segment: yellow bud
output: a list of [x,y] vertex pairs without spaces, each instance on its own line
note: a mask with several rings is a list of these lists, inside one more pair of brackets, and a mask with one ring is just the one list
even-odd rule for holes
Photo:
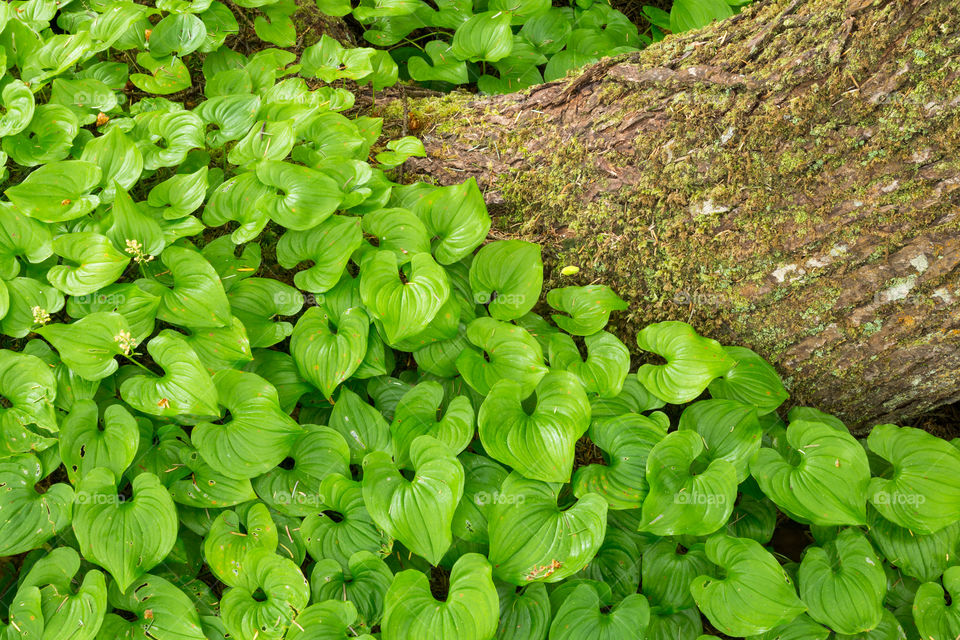
[[566,266],[561,269],[561,274],[565,276],[572,276],[578,274],[580,270],[580,268],[576,266]]

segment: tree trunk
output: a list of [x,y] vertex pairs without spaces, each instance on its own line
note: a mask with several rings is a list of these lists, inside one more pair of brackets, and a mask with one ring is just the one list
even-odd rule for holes
[[[960,14],[952,0],[782,0],[757,3],[733,18],[700,31],[674,36],[639,53],[598,63],[572,79],[540,85],[520,94],[485,98],[461,94],[407,101],[404,127],[424,139],[429,157],[408,162],[407,172],[448,184],[476,176],[496,218],[494,234],[532,239],[544,245],[548,286],[601,282],[611,284],[632,306],[612,322],[627,344],[644,324],[669,319],[688,320],[706,336],[755,349],[779,368],[797,404],[811,404],[840,415],[854,428],[909,418],[960,397]],[[399,128],[400,107],[392,103],[382,113]],[[581,267],[571,279],[558,274],[565,264]]]

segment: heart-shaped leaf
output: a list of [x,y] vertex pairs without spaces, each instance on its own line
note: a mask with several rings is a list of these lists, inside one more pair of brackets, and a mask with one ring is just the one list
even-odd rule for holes
[[481,304],[487,304],[490,315],[497,320],[508,321],[521,317],[530,311],[539,299],[543,281],[543,268],[540,245],[520,240],[505,240],[487,244],[476,253],[470,268],[470,285],[474,293],[474,302]]
[[641,567],[641,584],[644,594],[659,611],[675,612],[694,607],[695,603],[690,592],[690,584],[697,575],[712,573],[713,568],[706,555],[703,543],[698,543],[688,546],[683,546],[673,539],[662,539],[644,549]]
[[296,268],[299,263],[308,260],[313,261],[313,265],[307,269],[299,271],[294,275],[294,282],[298,288],[314,293],[323,293],[334,287],[340,279],[350,257],[362,244],[361,219],[335,215],[328,218],[316,226],[303,231],[291,230],[284,233],[277,244],[277,261],[286,269]]
[[249,551],[260,548],[272,553],[276,551],[278,543],[278,534],[277,529],[266,506],[260,503],[252,503],[247,509],[227,510],[220,513],[213,522],[204,540],[203,549],[204,558],[209,569],[220,581],[229,586],[234,587],[243,583],[244,579],[242,575],[246,570],[245,560]]
[[173,417],[185,415],[219,417],[217,389],[202,363],[181,335],[171,330],[164,330],[148,342],[147,351],[155,362],[164,369],[164,376],[139,375],[128,378],[120,384],[120,393],[123,400],[136,410],[152,415]]
[[[152,287],[162,298],[157,318],[183,327],[222,327],[231,324],[230,306],[218,274],[209,262],[197,251],[177,246],[170,246],[161,254],[161,260],[172,275],[174,285],[172,289]],[[138,283],[149,284],[151,282],[142,280]]]
[[957,557],[960,552],[960,520],[931,534],[923,535],[885,520],[871,504],[867,509],[867,524],[870,538],[890,564],[896,566],[901,572],[922,582],[934,581]]
[[337,317],[331,317],[319,307],[310,307],[299,319],[291,336],[290,349],[301,375],[319,389],[325,397],[331,398],[337,387],[351,376],[362,362],[367,350],[369,320],[363,308],[355,307],[347,310]]
[[544,376],[536,388],[535,406],[527,408],[521,384],[512,380],[503,380],[495,384],[481,406],[478,415],[479,435],[485,449],[491,457],[510,466],[527,478],[553,482],[568,482],[572,471],[576,443],[589,427],[590,415],[589,402],[580,382],[573,374],[563,371],[554,371]]
[[498,582],[497,587],[500,604],[500,617],[496,638],[503,640],[546,640],[551,620],[551,609],[546,587],[543,583],[532,583],[520,590],[509,584]]
[[292,561],[263,548],[254,548],[244,558],[238,585],[226,591],[221,600],[221,615],[223,623],[231,638],[238,640],[281,640],[293,620],[306,606],[309,600],[309,585],[297,565]]
[[10,406],[6,408],[0,408],[0,416],[5,421],[10,421],[19,425],[33,425],[52,433],[58,432],[57,417],[53,403],[56,397],[57,387],[56,379],[48,366],[39,358],[32,355],[5,350],[0,350],[0,394]]
[[891,463],[892,467],[880,477],[870,479],[867,494],[872,504],[883,517],[916,533],[931,534],[957,521],[960,517],[960,449],[919,429],[886,424],[874,427],[866,441],[870,451]]
[[429,381],[418,384],[401,398],[395,409],[394,418],[390,426],[393,442],[394,458],[400,468],[406,468],[410,463],[409,453],[412,442],[421,435],[430,435],[447,445],[456,455],[465,449],[474,437],[474,411],[468,398],[463,396],[454,397],[448,404],[444,401],[444,389],[439,383]]
[[565,600],[555,615],[550,628],[550,638],[560,640],[612,640],[634,636],[643,637],[650,618],[649,606],[644,595],[635,593],[623,599],[608,611],[605,610],[596,591],[591,585],[584,584],[577,587]]
[[708,388],[712,397],[736,400],[757,407],[758,413],[762,415],[772,412],[789,397],[775,369],[765,360],[748,348],[729,346],[722,348],[736,364],[726,373],[709,384]]
[[193,429],[191,439],[204,460],[217,472],[227,477],[237,479],[252,478],[268,471],[281,462],[288,454],[292,445],[302,433],[302,427],[280,409],[276,388],[255,374],[226,369],[216,373],[212,378],[219,401],[228,411],[231,420],[219,424],[199,423]]
[[369,452],[376,451],[391,453],[392,449],[389,425],[381,414],[358,395],[346,387],[342,386],[329,419],[329,426],[337,431],[344,437],[351,451],[351,464],[360,464]]
[[275,321],[276,316],[293,316],[301,311],[304,301],[304,296],[294,288],[279,281],[267,278],[248,278],[238,283],[229,290],[227,295],[233,314],[243,323],[252,348],[264,348],[272,346],[292,334],[294,327],[290,322]]
[[121,592],[116,582],[109,584],[109,603],[116,610],[128,612],[126,617],[108,613],[97,639],[138,640],[152,636],[160,640],[206,640],[193,599],[173,584],[158,576],[147,574],[134,581],[126,591]]
[[488,521],[490,512],[494,503],[498,502],[501,497],[500,488],[509,473],[506,469],[490,458],[464,451],[458,457],[464,469],[465,475],[464,494],[454,514],[452,529],[454,536],[468,541],[484,544],[488,544]]
[[552,314],[552,318],[562,330],[573,335],[589,336],[606,327],[611,311],[624,311],[629,305],[606,285],[591,285],[581,287],[568,287],[553,289],[547,294],[547,300],[551,307],[570,315]]
[[51,267],[47,273],[47,280],[58,289],[69,295],[80,296],[91,294],[115,282],[125,270],[130,258],[117,250],[106,236],[91,232],[76,232],[56,237],[53,242],[53,252],[78,266],[60,265]]
[[691,431],[677,431],[669,434],[654,446],[647,458],[647,480],[649,484],[649,493],[643,504],[641,530],[657,535],[707,535],[722,528],[732,512],[737,492],[737,478],[735,466],[724,459],[715,459],[708,462],[697,460],[704,449],[704,442],[700,435]]
[[594,419],[589,429],[590,440],[603,451],[605,464],[592,464],[578,468],[573,478],[573,491],[578,498],[590,493],[598,493],[606,499],[611,509],[633,509],[641,507],[648,491],[648,484],[646,478],[647,460],[652,448],[666,436],[666,428],[648,417],[637,414],[626,414],[613,418]]
[[[960,634],[960,566],[952,566],[944,572],[941,585],[936,581],[924,583],[917,591],[913,606],[913,619],[921,637],[926,638],[950,640]],[[947,605],[946,600],[948,594],[951,599],[951,604]]]
[[400,208],[378,210],[364,215],[362,219],[363,231],[375,237],[381,250],[392,250],[397,256],[399,264],[403,264],[416,254],[430,251],[430,242],[428,233],[425,226],[417,216],[408,210]]
[[338,602],[334,600],[327,600],[309,606],[300,613],[294,621],[290,631],[283,637],[287,640],[338,640],[342,639],[375,640],[374,636],[364,633],[358,634],[358,627],[362,629],[358,619],[357,609],[353,602],[349,601]]
[[[99,629],[107,609],[107,588],[103,572],[94,569],[84,572],[81,583],[79,575],[81,564],[80,555],[71,547],[58,547],[39,559],[27,569],[25,564],[18,589],[19,593],[34,588],[39,589],[42,615],[37,618],[44,623],[52,640],[64,640],[71,636],[79,640],[93,640]],[[22,625],[19,637],[26,638],[31,637]]]
[[887,583],[881,560],[875,553],[868,539],[856,529],[849,528],[840,532],[836,539],[820,547],[812,546],[807,548],[799,568],[797,579],[802,600],[807,604],[811,618],[828,626],[838,633],[851,635],[871,630],[880,623],[883,610],[883,602]]
[[496,382],[507,378],[520,384],[519,393],[524,400],[534,390],[547,372],[540,344],[523,328],[482,316],[472,321],[467,329],[467,339],[474,346],[463,350],[457,358],[456,367],[467,383],[481,395],[487,395]]
[[734,400],[710,399],[695,402],[684,409],[679,422],[678,430],[694,430],[704,439],[705,449],[703,456],[705,460],[725,459],[736,467],[738,482],[745,480],[749,474],[749,464],[760,448],[762,431],[755,407]]
[[862,446],[850,435],[825,424],[803,420],[793,420],[787,429],[786,438],[792,450],[789,459],[785,460],[779,452],[763,447],[750,465],[751,472],[765,494],[784,511],[818,525],[865,524],[867,488],[870,481],[869,463]]
[[472,17],[456,29],[451,48],[453,55],[462,60],[495,62],[511,54],[513,46],[513,35],[510,28],[511,22],[511,15],[509,11],[488,11],[476,15]]
[[498,500],[494,504],[488,525],[490,542],[489,557],[498,578],[515,585],[520,586],[533,582],[558,582],[580,571],[594,557],[606,534],[607,502],[598,494],[586,494],[566,510],[559,507],[557,501],[559,486],[525,478],[514,471],[503,483]]
[[773,556],[754,540],[730,537],[719,532],[707,540],[705,549],[708,559],[723,570],[725,578],[718,579],[706,574],[696,577],[690,585],[690,590],[699,608],[715,628],[730,636],[745,636],[761,634],[772,628],[785,624],[805,611],[806,607],[797,596],[791,580]]
[[640,348],[654,353],[666,359],[667,363],[663,365],[644,364],[637,371],[638,380],[653,394],[665,401],[674,404],[681,404],[691,401],[701,394],[712,380],[727,373],[735,363],[716,341],[699,336],[687,323],[675,321],[650,324],[637,335],[637,342]]
[[134,581],[162,561],[173,547],[177,537],[177,512],[170,494],[153,473],[141,473],[132,480],[132,498],[125,499],[118,495],[116,476],[107,468],[97,467],[83,477],[77,488],[77,504],[74,520],[74,529],[81,552],[87,559],[105,568],[112,576],[121,590],[126,591]]
[[334,473],[325,477],[321,483],[317,502],[309,515],[304,519],[301,529],[308,553],[317,560],[329,559],[337,562],[341,567],[348,568],[350,559],[356,552],[365,551],[381,556],[387,555],[392,547],[392,540],[372,518],[365,501],[360,483],[354,481],[348,476]]
[[463,494],[464,476],[463,468],[447,445],[430,436],[420,436],[410,444],[410,459],[414,475],[412,480],[406,480],[388,454],[378,451],[368,454],[363,461],[364,473],[362,483],[363,497],[372,518],[377,525],[412,551],[425,558],[432,564],[437,564],[452,543],[451,524],[456,506]]
[[383,640],[405,640],[409,638],[426,638],[438,633],[465,640],[488,640],[493,638],[498,625],[499,607],[497,592],[491,576],[491,567],[487,559],[477,553],[466,553],[458,559],[450,573],[449,594],[445,602],[439,602],[432,596],[428,577],[416,569],[398,573],[386,594],[384,619],[381,627]]
[[396,256],[393,251],[379,250],[365,261],[361,269],[360,293],[367,310],[378,320],[383,323],[387,343],[393,344],[419,333],[425,329],[446,301],[450,294],[449,280],[442,267],[436,263],[430,255],[425,253],[416,254],[411,258],[409,274],[404,281],[400,278]]
[[617,337],[604,331],[600,331],[584,338],[587,352],[586,360],[582,356],[572,336],[560,333],[552,334],[549,341],[548,356],[551,366],[571,372],[580,379],[588,393],[594,393],[605,398],[612,398],[620,393],[629,372],[630,360],[629,350]]
[[44,478],[43,466],[38,458],[31,454],[13,455],[0,461],[0,484],[4,489],[0,497],[0,556],[13,556],[40,547],[43,543],[69,526],[71,519],[71,506],[74,500],[74,492],[70,486],[60,483],[49,486],[43,494],[37,492],[36,485]]
[[482,243],[490,229],[491,221],[482,195],[473,177],[463,183],[435,189],[417,200],[414,206],[410,207],[423,222],[431,236],[437,238],[433,253],[440,264],[449,265],[459,261],[468,255]]
[[263,208],[272,220],[288,229],[297,230],[305,230],[317,226],[329,217],[339,206],[343,199],[343,194],[334,180],[323,173],[306,167],[278,161],[261,161],[256,168],[256,174],[259,181],[272,189],[258,201],[258,206]]
[[330,559],[318,561],[314,566],[310,579],[312,598],[314,602],[322,602],[332,600],[344,600],[356,605],[358,626],[362,629],[368,630],[379,624],[383,615],[384,601],[387,591],[392,583],[394,575],[381,557],[366,551],[358,551],[349,558],[348,569],[344,569],[338,561]]
[[75,484],[95,468],[102,467],[109,469],[118,479],[132,463],[139,447],[139,428],[133,416],[120,404],[108,406],[104,411],[102,419],[103,427],[99,426],[98,406],[91,400],[84,399],[75,402],[68,417],[63,420],[60,437],[59,449],[70,481]]

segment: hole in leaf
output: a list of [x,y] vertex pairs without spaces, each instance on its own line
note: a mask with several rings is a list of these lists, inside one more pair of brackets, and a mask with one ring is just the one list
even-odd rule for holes
[[326,510],[321,513],[333,521],[338,523],[343,521],[344,517],[342,513],[336,511],[330,510]]
[[440,567],[433,567],[430,574],[430,585],[431,593],[435,599],[442,602],[446,601],[449,594],[449,579],[450,575],[448,571]]
[[288,456],[281,461],[278,466],[285,470],[290,470],[294,469],[295,465],[295,460],[291,457]]
[[258,587],[251,595],[254,600],[258,602],[265,602],[268,598],[267,594],[264,592],[262,588]]

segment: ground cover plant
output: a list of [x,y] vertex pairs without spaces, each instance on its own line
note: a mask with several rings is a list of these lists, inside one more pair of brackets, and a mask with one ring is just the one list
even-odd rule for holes
[[[544,292],[540,247],[521,240],[487,241],[491,221],[475,181],[447,187],[399,183],[393,169],[424,149],[413,136],[381,142],[378,118],[344,116],[355,96],[328,83],[345,78],[382,88],[395,82],[397,69],[384,51],[347,49],[326,38],[297,55],[274,47],[246,55],[224,44],[239,27],[235,7],[204,0],[162,0],[156,3],[28,1],[0,5],[3,199],[0,203],[0,614],[3,640],[222,639],[506,639],[901,638],[953,640],[960,634],[960,445],[909,427],[882,424],[858,442],[837,418],[808,407],[783,408],[789,395],[773,367],[747,348],[720,345],[681,322],[652,323],[635,337],[648,362],[633,366],[627,345],[604,328],[626,305],[609,286],[576,282],[576,265],[563,269],[572,285]],[[774,538],[785,530],[810,532],[802,556],[790,558]],[[265,5],[257,33],[285,27]]]

